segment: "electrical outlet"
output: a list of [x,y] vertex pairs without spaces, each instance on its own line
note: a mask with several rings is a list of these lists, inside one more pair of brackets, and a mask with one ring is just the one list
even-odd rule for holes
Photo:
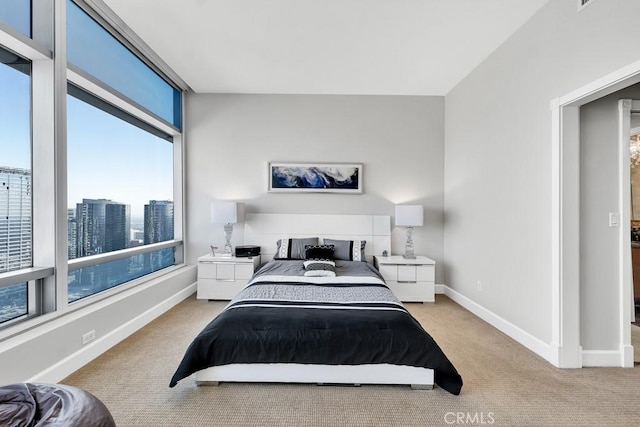
[[82,336],[82,345],[84,345],[94,340],[95,338],[95,330],[93,330],[86,333]]
[[477,291],[482,291],[482,283],[479,279],[477,282]]

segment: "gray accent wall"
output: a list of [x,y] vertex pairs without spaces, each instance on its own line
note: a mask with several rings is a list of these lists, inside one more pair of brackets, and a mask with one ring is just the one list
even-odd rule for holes
[[[444,236],[445,282],[454,290],[541,341],[550,343],[552,330],[551,296],[551,117],[550,102],[640,59],[640,42],[629,33],[640,13],[640,1],[597,1],[578,13],[575,0],[555,0],[549,2],[529,21],[449,93],[445,102],[445,232]],[[618,310],[613,302],[617,294],[601,290],[599,281],[584,280],[579,291],[589,300],[581,308],[582,330],[589,329],[605,310]],[[609,349],[614,343],[599,332],[594,337],[581,337],[589,349]],[[606,238],[593,236],[590,245],[611,244]],[[602,200],[595,194],[593,203],[609,203],[608,196],[602,193]],[[614,337],[618,330],[607,331]],[[483,282],[480,291],[477,281]]]
[[[189,93],[186,99],[187,122],[186,175],[188,263],[195,263],[197,256],[208,252],[211,242],[220,247],[224,244],[222,225],[210,224],[210,203],[215,200],[235,200],[243,203],[245,212],[260,213],[302,213],[394,215],[394,203],[421,204],[425,206],[425,226],[414,230],[415,253],[437,260],[436,283],[443,283],[443,231],[444,97],[380,96],[254,95],[207,94]],[[364,167],[364,193],[360,195],[330,194],[284,194],[268,192],[268,161],[362,163]],[[403,253],[405,234],[403,229],[392,229],[392,253]],[[234,229],[232,244],[252,244],[243,240],[242,225],[238,224]]]

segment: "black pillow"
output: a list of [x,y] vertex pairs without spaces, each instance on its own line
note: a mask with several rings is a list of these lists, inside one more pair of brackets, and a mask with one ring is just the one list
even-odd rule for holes
[[334,260],[334,245],[305,245],[305,260]]

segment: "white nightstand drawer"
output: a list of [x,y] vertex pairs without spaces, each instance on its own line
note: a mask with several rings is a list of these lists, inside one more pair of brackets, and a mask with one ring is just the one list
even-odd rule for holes
[[423,256],[418,256],[412,259],[407,259],[400,256],[393,256],[386,256],[388,257],[374,256],[374,262],[388,286],[400,301],[411,302],[434,302],[435,282],[435,261]]
[[235,280],[235,265],[232,263],[217,263],[216,270],[216,274],[215,278],[220,281],[231,281]]
[[247,280],[251,278],[254,272],[254,265],[252,264],[236,264],[235,267],[235,277],[236,279]]
[[383,264],[379,266],[379,271],[386,280],[402,282],[434,282],[435,268],[433,265],[395,265]]
[[433,282],[401,283],[403,282],[388,282],[388,286],[400,301],[407,302],[435,302],[435,288]]
[[213,279],[199,279],[197,289],[197,299],[207,299],[230,300],[239,292],[243,289],[246,284],[245,282],[233,281],[220,281]]
[[260,256],[249,258],[225,257],[215,257],[210,255],[206,255],[198,258],[198,274],[197,299],[215,299],[228,300],[233,298],[246,284],[260,264]]
[[417,281],[417,277],[416,266],[398,265],[397,268],[398,272],[397,273],[397,282],[403,282],[414,283]]
[[215,279],[216,277],[216,265],[218,264],[206,262],[200,262],[198,265],[198,277],[201,278],[206,278]]
[[435,282],[435,265],[421,265],[417,267],[417,281],[422,282]]
[[397,265],[380,265],[379,270],[383,277],[386,281],[397,281],[398,279],[398,272]]

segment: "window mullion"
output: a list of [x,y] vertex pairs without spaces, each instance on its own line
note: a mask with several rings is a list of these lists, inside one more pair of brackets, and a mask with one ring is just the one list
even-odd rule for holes
[[[181,131],[173,125],[126,97],[72,64],[68,63],[67,76],[70,83],[83,91],[120,109],[129,115],[134,117],[167,135],[176,135]],[[164,134],[158,136],[165,138]]]
[[[68,286],[67,220],[67,85],[67,0],[54,0],[54,48],[55,52],[53,90],[55,108],[54,115],[55,120],[54,139],[55,152],[54,161],[54,190],[55,198],[54,202],[55,218],[55,264],[56,268],[55,281],[55,289],[56,305],[59,310],[66,311],[68,304],[67,294]],[[49,301],[45,298],[45,307]]]
[[31,39],[7,25],[1,22],[0,23],[0,45],[26,58],[37,60],[54,57],[51,51],[45,48],[39,43]]

